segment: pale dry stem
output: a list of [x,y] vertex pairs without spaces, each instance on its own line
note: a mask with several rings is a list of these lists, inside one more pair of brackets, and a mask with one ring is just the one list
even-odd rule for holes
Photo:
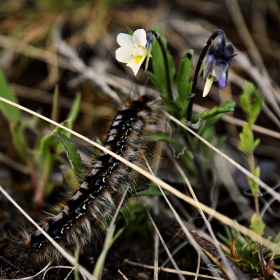
[[[194,276],[203,277],[203,278],[219,280],[225,280],[224,278],[216,277],[201,274],[191,273],[193,272],[184,271],[180,270],[180,271],[183,275]],[[154,266],[146,265],[147,264],[142,264],[131,261],[127,259],[123,262],[131,265],[154,270]],[[177,270],[168,268],[164,268],[160,267],[160,270],[163,271],[172,273],[176,274],[178,273]]]

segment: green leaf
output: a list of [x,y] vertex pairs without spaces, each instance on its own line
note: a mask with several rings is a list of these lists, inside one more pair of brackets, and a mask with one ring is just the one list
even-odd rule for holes
[[[64,148],[57,139],[54,135],[48,135],[44,137],[43,137],[40,143],[39,151],[42,158],[43,158],[44,164],[43,162],[43,167],[46,172],[46,174],[42,176],[47,180],[51,170],[51,168],[55,160],[62,160],[60,159],[62,158],[58,156],[64,151]],[[77,95],[77,96],[73,103],[70,111],[68,117],[69,119],[63,122],[62,125],[71,129],[73,125],[73,121],[76,119],[78,112],[80,104],[80,95]],[[56,127],[53,132],[54,133],[61,133],[68,137],[69,139],[70,135],[70,132],[66,132],[66,131],[59,127]],[[77,171],[74,171],[75,175],[79,175],[79,172],[75,173]]]
[[[27,146],[26,139],[24,134],[25,126],[22,121],[21,111],[16,107],[0,101],[0,109],[5,117],[10,123],[10,128],[12,136],[12,141],[15,148],[23,161],[26,163],[28,159],[27,154]],[[9,86],[1,70],[0,71],[0,96],[15,103],[18,103],[17,99],[13,92]]]
[[133,32],[134,34],[133,30],[128,27],[126,27],[129,35],[133,36]]
[[123,231],[123,229],[118,230],[118,231],[114,236],[115,226],[116,225],[113,225],[112,230],[109,232],[107,237],[109,241],[106,245],[107,245],[102,251],[99,256],[96,262],[93,274],[96,278],[100,278],[100,275],[102,271],[103,265],[105,261],[106,256],[109,250],[113,244],[121,234]]
[[258,96],[259,97],[255,96],[256,99],[254,101],[251,106],[250,115],[249,113],[249,118],[248,122],[251,124],[254,124],[259,115],[262,108],[263,100],[262,98]]
[[255,145],[253,133],[248,123],[243,126],[242,134],[241,132],[239,135],[240,141],[238,145],[239,149],[246,153],[249,153],[254,151]]
[[255,86],[251,83],[247,81],[245,81],[243,85],[243,89],[245,94],[251,95],[252,93],[256,91]]
[[[73,103],[70,111],[67,117],[68,120],[71,119],[74,121],[70,124],[72,125],[75,121],[78,115],[81,101],[81,95],[79,92],[76,96],[76,97]],[[72,130],[72,127],[71,128]]]
[[[63,122],[63,125],[68,128],[71,129],[73,128],[73,124],[77,117],[79,111],[81,99],[81,95],[79,94],[78,93],[73,103],[70,111],[67,117],[67,120]],[[60,128],[56,128],[55,131],[57,132],[61,132],[67,136],[69,139],[71,135],[71,133],[64,130]],[[56,146],[58,155],[64,151],[62,146],[61,145],[57,145],[59,146]]]
[[260,235],[263,235],[264,231],[265,225],[262,220],[261,216],[260,216],[256,214],[254,214],[251,219],[251,223],[250,228],[256,233]]
[[151,142],[157,142],[161,141],[164,142],[171,143],[177,155],[175,156],[177,157],[185,153],[190,157],[188,158],[193,158],[193,156],[191,152],[190,151],[186,151],[186,147],[181,144],[178,140],[171,138],[171,136],[167,133],[159,132],[157,132],[146,136],[146,141]]
[[19,154],[23,162],[27,163],[28,158],[27,157],[27,147],[26,138],[24,134],[25,127],[21,121],[17,121],[19,122],[12,122],[10,126],[10,128],[12,136],[12,141],[15,148]]
[[192,86],[192,82],[189,81],[192,73],[192,69],[193,65],[192,64],[192,60],[194,52],[195,51],[191,50],[186,53],[179,66],[177,74],[176,83],[178,94],[182,102],[185,102],[188,96],[191,92]]
[[241,106],[244,111],[247,112],[250,110],[250,100],[249,95],[245,94],[242,94],[239,99],[240,103]]
[[200,118],[204,120],[215,117],[220,114],[224,114],[229,112],[233,112],[235,108],[235,102],[233,101],[228,101],[224,103],[223,103],[217,107],[212,107],[214,108],[205,111],[201,113],[195,115],[193,122],[195,122]]
[[255,122],[260,113],[262,107],[263,99],[260,94],[259,90],[256,89],[252,83],[246,82],[245,82],[243,86],[243,92],[241,96],[240,97],[240,103],[243,110],[247,113],[248,123],[252,126]]
[[[2,111],[5,117],[8,121],[15,122],[20,122],[22,119],[21,113],[19,109],[18,108],[3,102],[0,102],[0,108]],[[7,83],[2,71],[0,71],[0,96],[11,101],[15,103],[18,103],[17,99],[13,92]]]
[[[172,114],[178,117],[178,113],[179,115],[181,111],[180,102],[175,101],[170,99],[168,95],[163,95],[161,94],[161,97],[164,99],[167,109],[168,112],[172,112]],[[146,71],[147,74],[156,87],[157,87],[160,93],[164,92],[163,84],[161,83],[160,82],[154,74],[149,71]]]
[[[50,153],[52,156],[53,161],[60,153],[64,151],[64,149],[60,144],[60,143],[55,136],[51,134],[42,138],[42,141],[41,139],[39,150],[42,157],[43,158],[47,157]],[[61,133],[65,132],[62,128],[58,127],[53,131],[53,133],[56,132]],[[69,126],[69,122],[73,122],[71,120],[69,121],[65,121],[61,124],[65,126]]]
[[168,133],[160,132],[155,132],[157,133],[150,134],[146,136],[146,141],[151,142],[158,142],[160,141],[167,142],[171,143],[176,144],[179,142],[177,141],[176,140],[171,138],[171,137]]
[[76,177],[79,179],[82,174],[83,169],[82,160],[79,153],[78,154],[78,149],[76,145],[73,143],[71,141],[65,134],[62,134],[58,132],[54,132],[53,135],[60,140],[61,143],[65,149],[68,159],[71,165],[73,171]]
[[74,280],[79,280],[79,260],[78,262],[79,258],[79,247],[77,247],[77,249],[75,251],[74,258],[75,256],[74,271]]
[[160,81],[152,72],[148,71],[146,71],[147,74],[153,83],[161,93],[164,92],[164,86]]
[[58,120],[59,112],[59,90],[58,85],[56,85],[54,91],[53,97],[52,108],[51,119],[57,122],[58,121],[60,120]]
[[[160,91],[164,96],[168,96],[169,92],[167,80],[169,80],[171,84],[171,88],[173,88],[173,81],[175,73],[175,68],[173,60],[167,47],[166,39],[164,37],[163,33],[159,27],[155,25],[154,31],[155,31],[159,34],[162,41],[164,45],[167,56],[168,64],[168,66],[165,66],[164,60],[161,48],[159,42],[158,44],[158,40],[154,40],[152,51],[152,59],[154,76],[155,76],[161,85],[161,91]],[[168,67],[169,71],[169,77],[166,76],[166,72],[165,68]]]
[[274,243],[278,244],[279,246],[280,244],[280,232],[278,232],[277,237],[276,235]]
[[181,122],[185,125],[193,129],[198,131],[200,128],[202,124],[202,118],[199,117],[197,121],[195,122],[190,121],[186,119],[182,119]]
[[260,144],[260,139],[256,139],[254,142],[253,148],[254,146],[253,150],[254,149]]
[[[162,196],[162,194],[158,187],[158,186],[151,184],[149,184],[150,188],[151,189],[140,191],[141,192],[137,192],[137,196]],[[163,189],[163,191],[165,195],[169,195],[169,192]]]
[[[248,178],[248,181],[253,195],[257,195],[259,191],[259,187],[258,183],[253,180],[250,178]],[[257,178],[260,178],[260,167],[258,167],[260,166],[256,167],[254,174]]]

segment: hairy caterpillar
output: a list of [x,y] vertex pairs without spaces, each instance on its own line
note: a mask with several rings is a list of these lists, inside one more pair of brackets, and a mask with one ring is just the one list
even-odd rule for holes
[[[58,213],[54,216],[47,218],[42,222],[41,227],[45,231],[63,247],[72,253],[79,247],[81,253],[85,251],[106,228],[106,221],[113,213],[120,202],[123,195],[126,191],[131,191],[137,176],[136,172],[105,152],[101,152],[81,183],[78,190],[65,202]],[[105,147],[133,163],[141,165],[141,156],[145,151],[145,143],[144,136],[151,131],[159,118],[159,109],[158,102],[155,96],[151,94],[144,94],[124,104],[118,111],[110,127],[104,146]],[[35,229],[31,229],[26,235],[25,246],[24,252],[18,258],[17,263],[27,269],[30,266],[41,266],[51,261],[59,262],[61,257],[57,250],[53,247],[39,230]]]

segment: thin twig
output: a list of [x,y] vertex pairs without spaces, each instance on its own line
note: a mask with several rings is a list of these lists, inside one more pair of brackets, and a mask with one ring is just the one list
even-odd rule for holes
[[119,270],[121,269],[118,269],[118,273],[124,278],[122,279],[128,280],[128,278]]
[[[125,263],[135,266],[136,266],[148,269],[154,270],[154,266],[143,264],[138,263],[131,261],[127,259],[125,259],[124,262]],[[224,278],[216,277],[200,274],[197,276],[210,279],[221,280],[225,280]],[[175,269],[165,268],[160,267],[160,271],[164,271],[166,272],[173,273],[177,274],[178,273]],[[180,270],[183,275],[195,276],[198,274],[194,273]]]
[[159,247],[159,238],[157,233],[155,230],[154,235],[154,268],[155,266],[154,273],[154,280],[158,280],[158,276],[159,270],[158,263]]
[[164,241],[164,240],[161,235],[149,212],[147,211],[148,216],[153,226],[156,231],[157,235],[158,235],[165,250],[172,263],[172,264],[176,270],[180,279],[184,280],[185,279],[182,274],[172,255],[169,250]]

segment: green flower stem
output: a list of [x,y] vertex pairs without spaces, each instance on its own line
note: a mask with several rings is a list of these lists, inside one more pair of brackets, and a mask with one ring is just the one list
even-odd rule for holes
[[151,30],[151,31],[157,40],[160,46],[162,53],[164,61],[167,83],[169,97],[172,101],[173,97],[172,96],[172,91],[170,78],[170,74],[167,55],[165,48],[165,47],[159,33],[153,30]]
[[221,44],[225,45],[225,34],[223,30],[219,29],[215,31],[214,31],[207,41],[199,57],[196,68],[193,80],[192,91],[190,91],[194,94],[190,99],[187,111],[187,120],[191,120],[193,103],[194,103],[194,99],[196,92],[197,83],[201,68],[204,58],[208,50],[211,45],[213,40],[218,36],[222,37],[221,38]]
[[[257,241],[258,249],[259,259],[261,264],[264,280],[267,280],[268,278],[266,271],[263,254],[262,250],[262,244],[258,242]],[[255,162],[253,152],[249,152],[248,155],[248,160],[250,168],[252,174],[255,174]],[[252,192],[254,198],[255,210],[257,216],[260,216],[259,203],[258,196],[258,192]],[[252,125],[250,125],[250,129],[252,130]]]
[[[263,274],[264,280],[267,280],[268,279],[265,266],[264,259],[262,251],[262,244],[258,242],[257,241],[258,247],[258,252],[261,265]],[[253,152],[250,152],[248,155],[248,159],[252,175],[253,174],[255,174],[255,162]],[[253,194],[255,207],[255,211],[257,216],[260,216],[259,203],[258,196],[258,192],[252,192]]]
[[[254,156],[252,152],[251,151],[248,155],[248,160],[250,168],[252,174],[255,174],[255,165]],[[258,196],[258,192],[254,192],[253,195],[254,197],[255,211],[258,216],[260,215],[259,205]]]

